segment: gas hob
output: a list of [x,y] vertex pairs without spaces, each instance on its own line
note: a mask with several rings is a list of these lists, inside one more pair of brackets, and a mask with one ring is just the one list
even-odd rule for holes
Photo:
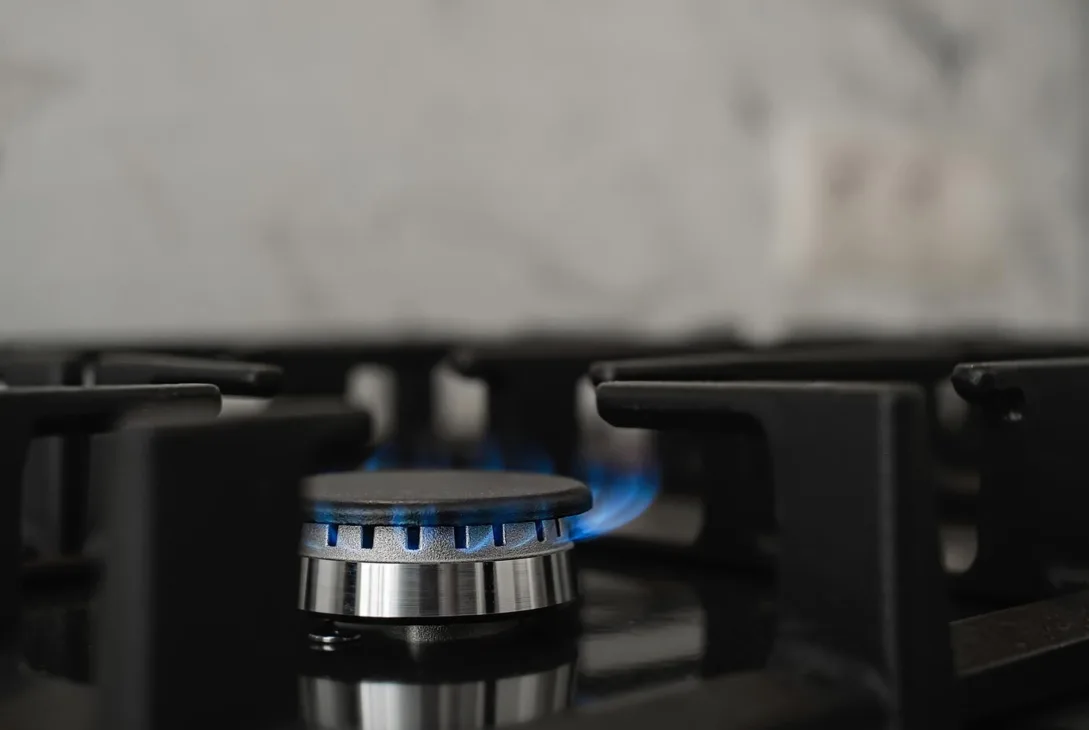
[[[375,358],[399,372],[396,347],[338,347],[335,364],[318,349],[191,350],[183,356],[63,350],[19,351],[0,358],[0,434],[5,448],[0,566],[0,728],[158,728],[230,723],[259,728],[572,728],[608,726],[763,728],[1001,727],[1046,730],[1084,727],[1089,640],[1089,545],[1084,537],[1079,448],[1089,345],[986,340],[792,345],[666,356],[654,348],[572,345],[411,346],[408,383],[440,363],[487,384],[489,426],[474,442],[446,438],[431,427],[429,396],[416,390],[378,444],[368,414],[313,398],[343,394],[347,364]],[[259,414],[215,418],[221,393],[267,398],[287,390]],[[573,404],[587,377],[604,424],[582,420]],[[634,449],[609,446],[629,432],[644,434]]]

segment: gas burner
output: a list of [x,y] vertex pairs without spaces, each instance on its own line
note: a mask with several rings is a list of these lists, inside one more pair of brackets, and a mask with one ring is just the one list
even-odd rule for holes
[[302,490],[308,522],[302,528],[299,608],[341,621],[391,620],[427,623],[456,619],[494,617],[567,605],[578,597],[566,518],[589,510],[593,499],[587,486],[568,478],[532,474],[458,471],[385,471],[381,472],[329,474],[310,478]]

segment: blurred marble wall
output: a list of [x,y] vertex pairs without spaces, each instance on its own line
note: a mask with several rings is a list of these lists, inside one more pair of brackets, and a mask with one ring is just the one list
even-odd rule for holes
[[[997,321],[1020,326],[1074,326],[1089,314],[1085,295],[1086,30],[1079,0],[293,0],[0,0],[0,335],[238,333],[453,328],[489,332],[528,326],[583,327],[612,326],[667,331],[727,321],[766,334],[795,321],[848,320],[900,328]],[[931,276],[923,269],[828,279],[819,271],[786,276],[774,248],[792,208],[781,200],[781,143],[800,128],[853,129],[857,124],[913,130],[981,145],[997,160],[1009,198],[987,276]]]

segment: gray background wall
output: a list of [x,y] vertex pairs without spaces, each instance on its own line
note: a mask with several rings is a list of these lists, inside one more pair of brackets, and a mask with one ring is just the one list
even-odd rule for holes
[[[238,333],[457,328],[490,333],[525,326],[585,327],[607,325],[665,331],[727,321],[764,334],[796,321],[850,321],[904,328],[992,320],[1018,326],[1075,326],[1083,320],[1086,34],[1078,0],[158,0],[0,0],[0,335]],[[813,211],[786,194],[813,176],[789,153],[801,140],[885,135],[901,142],[974,150],[1001,181],[1001,214],[981,230],[994,240],[983,260],[940,245],[922,258],[846,253],[821,265],[802,262],[782,245]]]

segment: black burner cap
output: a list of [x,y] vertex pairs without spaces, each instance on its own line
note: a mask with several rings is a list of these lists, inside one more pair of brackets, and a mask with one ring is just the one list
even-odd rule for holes
[[319,523],[355,525],[380,525],[463,526],[484,524],[524,522],[562,517],[582,513],[592,506],[592,496],[588,487],[575,480],[558,476],[511,472],[405,470],[396,471],[336,473],[312,477],[305,483],[302,491],[303,505],[308,520]]

